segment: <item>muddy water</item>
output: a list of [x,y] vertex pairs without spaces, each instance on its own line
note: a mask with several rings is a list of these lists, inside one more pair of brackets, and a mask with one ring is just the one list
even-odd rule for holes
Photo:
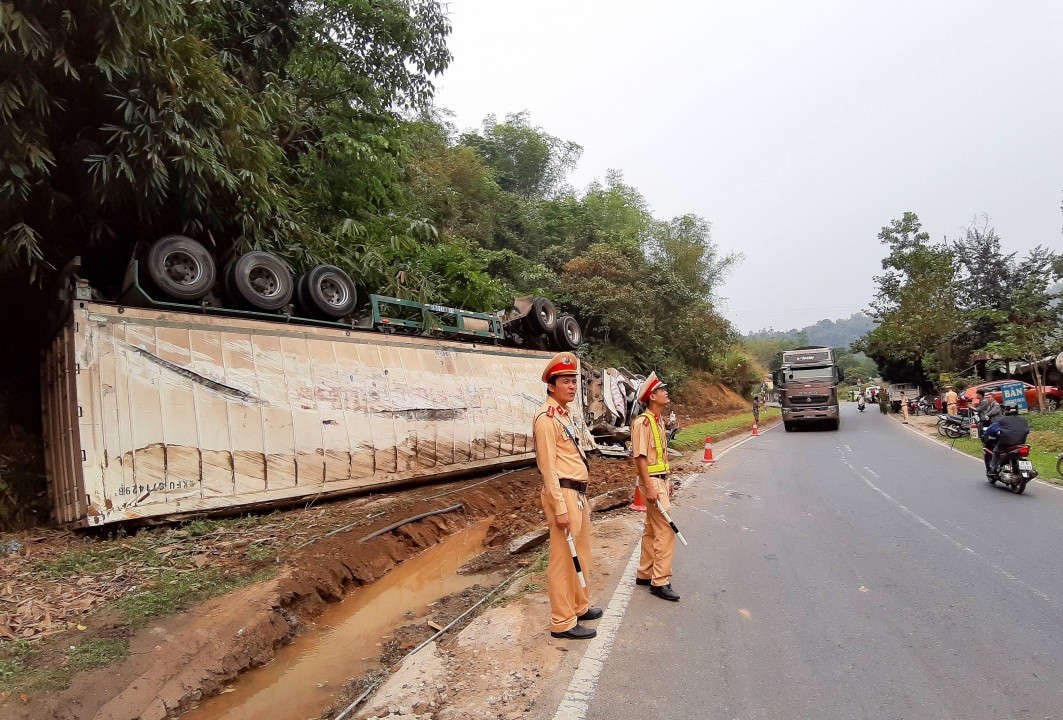
[[397,627],[430,616],[430,602],[478,583],[492,584],[501,578],[497,575],[456,575],[457,568],[482,551],[484,538],[490,521],[485,520],[448,538],[417,556],[406,561],[386,576],[322,613],[313,629],[279,650],[271,663],[242,675],[232,688],[210,699],[183,716],[183,720],[262,720],[302,720],[316,718],[348,679],[379,667],[377,660],[381,652],[381,638]]

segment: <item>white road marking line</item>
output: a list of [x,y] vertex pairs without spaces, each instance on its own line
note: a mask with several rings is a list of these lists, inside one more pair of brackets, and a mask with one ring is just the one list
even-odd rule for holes
[[960,542],[897,500],[873,483],[856,468],[845,462],[852,472],[856,475],[870,488],[907,516],[938,535],[960,550],[974,556],[984,563],[994,572],[1031,593],[1035,596],[1058,608],[1059,604],[1052,596],[1040,589],[1024,581],[1006,569],[990,560],[973,549]]
[[562,700],[554,716],[554,720],[583,720],[586,716],[604,666],[635,588],[635,576],[641,552],[641,542],[637,542],[612,597],[597,627],[598,635],[592,639],[577,668]]
[[[903,428],[932,443],[945,447],[953,452],[976,461],[985,463],[982,458],[973,456],[961,450],[957,449],[950,443],[946,443],[933,437],[927,435],[911,425],[906,426],[902,425]],[[1063,491],[1063,486],[1035,477],[1034,482],[1052,488],[1057,491]]]

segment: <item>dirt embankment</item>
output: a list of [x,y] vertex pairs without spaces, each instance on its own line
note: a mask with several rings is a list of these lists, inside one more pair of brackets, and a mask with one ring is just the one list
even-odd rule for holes
[[[533,554],[510,555],[506,548],[511,540],[543,526],[538,494],[542,483],[533,467],[476,479],[468,479],[374,497],[364,497],[275,514],[270,530],[275,556],[261,562],[274,565],[274,578],[248,586],[151,624],[129,637],[129,654],[116,665],[75,675],[69,689],[0,698],[0,715],[27,720],[90,718],[170,718],[194,706],[201,698],[220,692],[242,671],[271,661],[277,648],[291,640],[328,605],[380,579],[405,560],[475,522],[489,520],[486,562],[501,570],[533,561]],[[44,531],[11,537],[25,545],[25,552],[4,558],[0,570],[0,598],[17,597],[21,607],[39,605],[41,614],[50,622],[50,594],[57,588],[33,574],[41,559],[57,558],[81,543],[106,542],[60,532]],[[39,658],[60,662],[68,645],[90,638],[129,634],[103,601],[92,613],[72,614],[78,629],[62,629],[38,641]],[[702,388],[674,408],[683,426],[748,408],[748,403],[725,389]],[[632,468],[626,460],[592,458],[593,494],[611,496],[615,505],[627,505],[633,484]],[[203,561],[246,574],[247,542],[207,538]],[[387,650],[397,657],[432,634],[428,627],[395,634],[400,642]],[[365,541],[369,534],[401,520],[461,503],[461,509],[421,519]],[[116,598],[132,585],[152,578],[120,573],[106,585]],[[631,521],[621,521],[621,528],[609,533],[616,548],[630,547]],[[542,593],[529,592],[513,608],[545,602]],[[676,463],[676,471],[699,466],[700,456]],[[355,680],[337,705],[362,687]],[[527,582],[528,587],[545,587],[545,578]],[[539,621],[542,609],[524,608]],[[516,611],[510,621],[517,624],[521,612]],[[56,619],[66,611],[55,609]]]

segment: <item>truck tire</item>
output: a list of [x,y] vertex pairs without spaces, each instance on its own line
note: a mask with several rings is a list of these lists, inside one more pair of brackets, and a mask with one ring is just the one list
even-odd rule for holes
[[291,300],[294,289],[292,276],[286,264],[273,254],[262,251],[254,251],[244,254],[228,266],[226,280],[226,288],[236,299],[261,310],[274,311],[284,308]]
[[554,337],[556,346],[559,350],[566,351],[572,351],[576,350],[583,340],[581,327],[576,319],[569,315],[562,315],[557,320],[554,332]]
[[357,290],[354,282],[348,274],[335,265],[317,265],[299,278],[296,287],[297,302],[303,312],[313,315],[322,315],[329,318],[340,318],[350,314],[357,304]]
[[185,302],[195,301],[204,297],[214,287],[216,276],[216,265],[209,251],[198,241],[182,235],[167,235],[152,243],[145,258],[146,270],[153,284],[163,293],[172,299]]
[[785,431],[788,432],[792,432],[793,430],[793,423],[792,423],[788,421],[784,421],[783,423]]
[[536,297],[532,302],[532,306],[528,318],[534,332],[541,333],[552,334],[557,323],[557,314],[555,306],[548,298],[542,297]]

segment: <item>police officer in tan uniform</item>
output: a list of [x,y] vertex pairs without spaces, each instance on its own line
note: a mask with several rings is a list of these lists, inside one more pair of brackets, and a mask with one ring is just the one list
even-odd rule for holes
[[536,461],[544,482],[541,498],[550,533],[549,540],[548,591],[551,607],[551,635],[556,638],[589,639],[596,635],[596,629],[583,626],[578,622],[599,619],[603,610],[589,605],[587,588],[581,587],[566,537],[567,532],[572,534],[581,569],[586,578],[590,574],[590,510],[587,494],[589,472],[585,456],[579,446],[569,407],[575,397],[578,385],[577,359],[573,354],[564,352],[552,357],[542,375],[542,381],[547,384],[547,400],[536,412],[533,421]]
[[951,415],[958,415],[958,401],[959,397],[952,385],[948,385],[944,400],[945,400],[946,412]]
[[633,457],[638,473],[638,483],[646,502],[646,516],[639,564],[636,576],[636,585],[650,585],[651,593],[663,599],[677,602],[681,597],[671,588],[672,566],[675,542],[674,532],[657,505],[658,499],[666,512],[670,507],[670,500],[673,490],[673,483],[668,477],[667,434],[661,413],[669,401],[668,390],[653,371],[638,389],[637,398],[647,408],[632,424],[631,444]]

